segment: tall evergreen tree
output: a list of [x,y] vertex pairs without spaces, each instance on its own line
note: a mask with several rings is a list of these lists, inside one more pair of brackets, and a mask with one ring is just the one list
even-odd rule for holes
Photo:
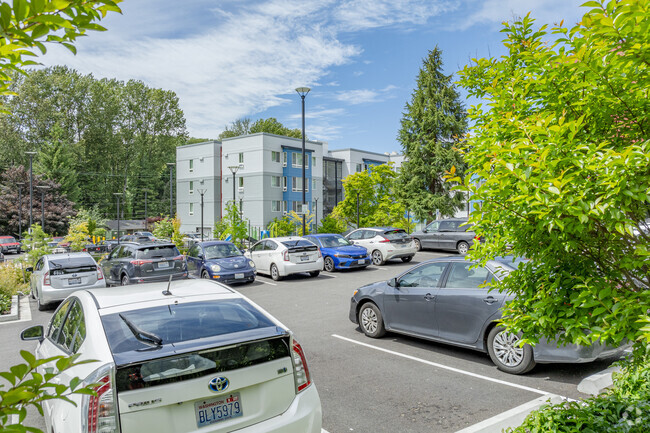
[[401,143],[406,158],[401,168],[397,189],[398,197],[419,220],[430,219],[439,211],[442,216],[451,216],[463,207],[465,197],[462,193],[451,191],[452,185],[444,180],[445,173],[454,168],[456,175],[463,176],[465,164],[456,146],[467,129],[466,114],[458,93],[453,86],[452,76],[443,74],[442,52],[437,48],[429,51],[428,57],[424,61],[417,79],[417,86],[412,95],[411,102],[406,104],[406,111],[403,115],[398,138]]

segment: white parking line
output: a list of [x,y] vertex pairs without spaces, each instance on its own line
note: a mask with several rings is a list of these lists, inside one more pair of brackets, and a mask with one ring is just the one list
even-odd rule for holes
[[543,395],[550,395],[552,393],[525,386],[496,379],[485,376],[436,363],[412,356],[393,351],[376,346],[361,342],[334,334],[332,334],[333,337],[359,345],[408,359],[450,371],[488,381],[532,392]]
[[277,286],[277,284],[268,282],[258,279],[255,280],[261,283],[270,285],[275,286]]

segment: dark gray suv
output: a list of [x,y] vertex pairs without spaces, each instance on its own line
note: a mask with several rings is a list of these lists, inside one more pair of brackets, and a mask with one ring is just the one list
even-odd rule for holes
[[467,219],[457,218],[448,218],[434,221],[427,225],[423,230],[414,232],[412,236],[419,250],[427,248],[432,249],[455,250],[462,255],[466,254],[477,238],[475,234],[471,229],[471,225],[467,225]]
[[107,258],[100,263],[108,284],[122,285],[169,280],[170,275],[174,279],[188,278],[187,264],[185,258],[173,243],[165,242],[146,242],[140,243],[128,242],[115,246]]

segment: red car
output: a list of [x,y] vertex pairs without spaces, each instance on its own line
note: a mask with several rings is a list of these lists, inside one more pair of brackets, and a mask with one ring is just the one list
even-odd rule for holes
[[10,236],[0,236],[0,251],[5,254],[8,253],[12,253],[19,254],[21,251],[21,245],[14,237]]

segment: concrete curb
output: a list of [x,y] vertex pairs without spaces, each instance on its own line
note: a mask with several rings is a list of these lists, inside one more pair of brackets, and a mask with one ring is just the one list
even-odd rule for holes
[[15,295],[16,296],[12,296],[12,304],[10,314],[0,315],[0,322],[6,322],[11,321],[18,320],[19,316],[19,297]]
[[500,433],[505,429],[510,427],[514,428],[522,424],[527,415],[531,412],[538,409],[543,405],[548,404],[557,404],[565,401],[562,397],[552,394],[547,394],[529,402],[497,415],[493,417],[471,426],[455,433]]
[[620,372],[620,367],[611,367],[598,373],[592,375],[582,380],[577,387],[578,391],[586,394],[597,395],[607,388],[611,387],[613,385],[612,372]]

